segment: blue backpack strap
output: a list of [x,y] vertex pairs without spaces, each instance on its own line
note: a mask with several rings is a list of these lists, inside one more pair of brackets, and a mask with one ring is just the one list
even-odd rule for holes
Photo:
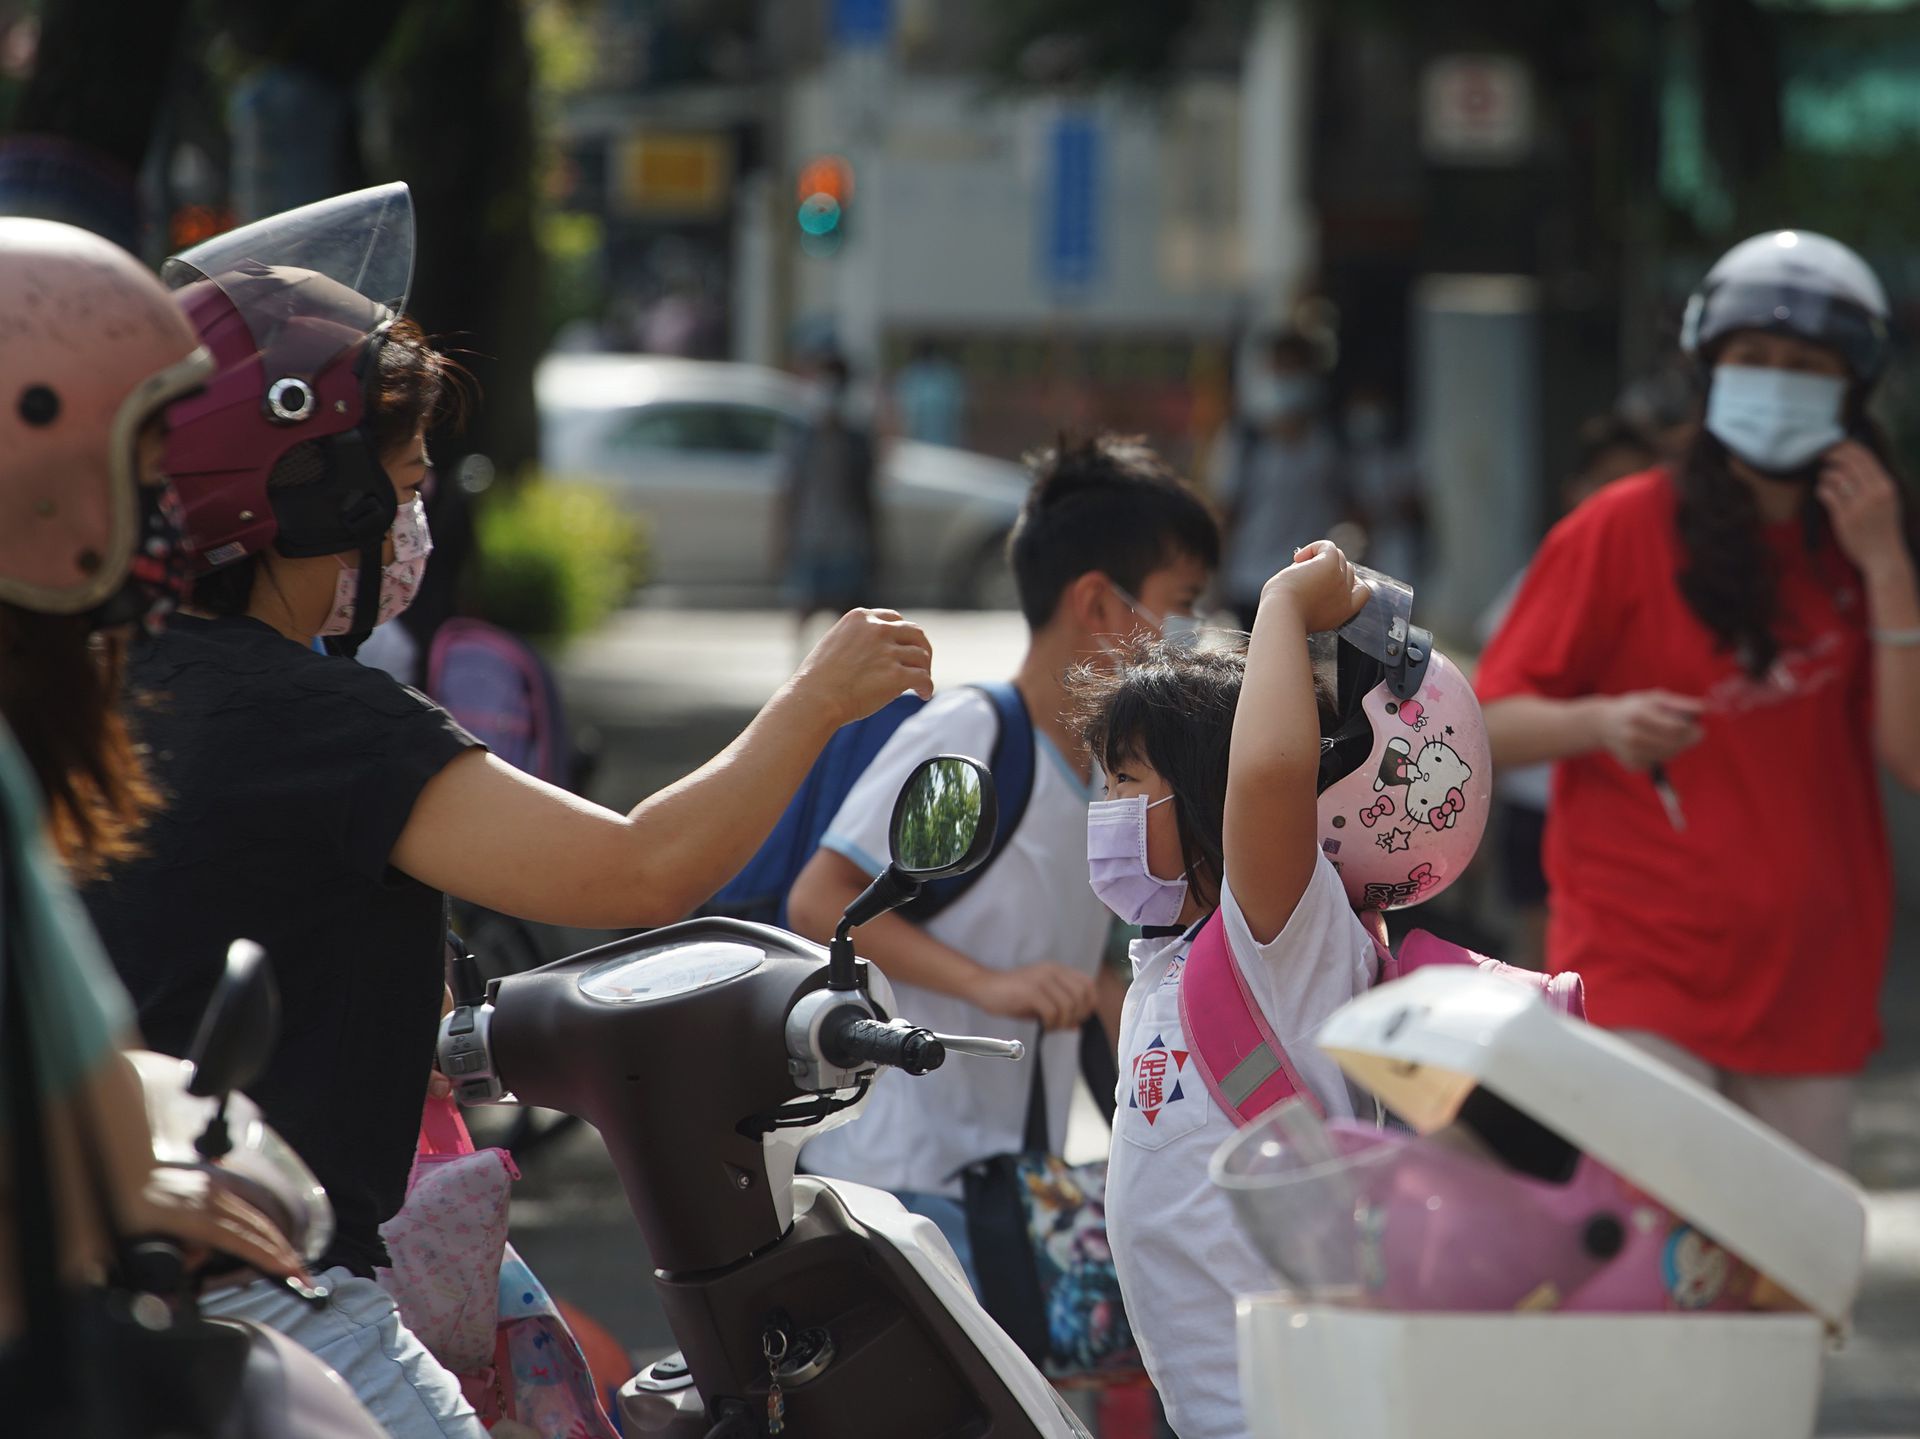
[[986,872],[1006,848],[1030,803],[1036,775],[1037,741],[1033,723],[1017,687],[1007,680],[969,685],[985,696],[994,707],[997,723],[996,736],[988,762],[994,776],[997,801],[997,819],[993,846],[984,861],[970,873],[926,884],[918,900],[901,912],[916,924],[923,924],[963,896]]

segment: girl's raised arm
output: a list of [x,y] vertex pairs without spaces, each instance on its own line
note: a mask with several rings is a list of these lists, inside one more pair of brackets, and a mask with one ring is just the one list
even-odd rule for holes
[[1320,721],[1307,642],[1308,633],[1336,629],[1364,606],[1370,590],[1337,546],[1322,539],[1296,552],[1293,564],[1271,577],[1262,591],[1232,733],[1224,824],[1224,849],[1229,884],[1257,943],[1270,943],[1283,930],[1313,874],[1317,858],[1317,782],[1321,744]]

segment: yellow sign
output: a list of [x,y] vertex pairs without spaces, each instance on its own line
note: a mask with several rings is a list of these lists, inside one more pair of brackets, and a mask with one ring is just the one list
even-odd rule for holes
[[614,178],[613,197],[620,208],[630,214],[700,217],[721,214],[726,209],[732,176],[732,151],[728,139],[717,135],[651,134],[630,137],[622,144]]

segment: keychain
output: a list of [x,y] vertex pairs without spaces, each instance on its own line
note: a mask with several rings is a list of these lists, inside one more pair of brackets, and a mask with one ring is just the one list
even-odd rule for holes
[[788,1353],[788,1340],[785,1330],[777,1326],[770,1326],[763,1337],[763,1352],[768,1362],[770,1387],[767,1402],[767,1433],[771,1436],[781,1436],[785,1427],[785,1401],[779,1378],[780,1362]]

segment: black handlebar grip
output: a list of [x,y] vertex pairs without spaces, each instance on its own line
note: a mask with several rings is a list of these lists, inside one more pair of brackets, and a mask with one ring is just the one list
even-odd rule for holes
[[820,1028],[821,1053],[833,1064],[844,1069],[855,1069],[868,1065],[896,1067],[917,1075],[924,1074],[944,1063],[945,1047],[935,1034],[925,1029],[883,1024],[866,1017],[857,1008],[847,1006],[828,1015]]

